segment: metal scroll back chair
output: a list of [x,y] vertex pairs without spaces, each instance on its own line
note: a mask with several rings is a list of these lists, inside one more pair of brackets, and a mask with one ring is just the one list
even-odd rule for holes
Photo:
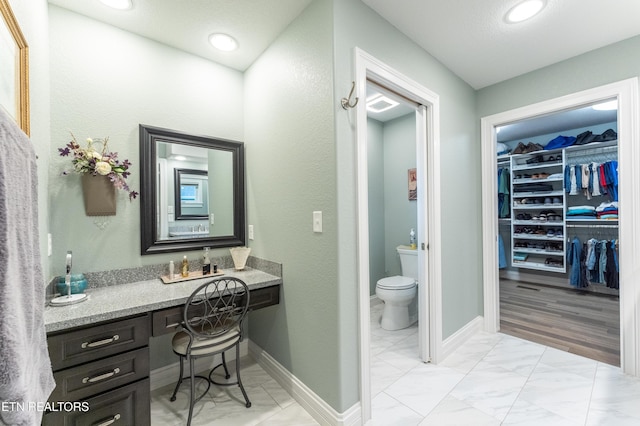
[[[241,382],[239,362],[240,353],[239,348],[242,337],[242,322],[247,312],[250,295],[247,285],[240,279],[229,277],[221,277],[204,284],[195,289],[185,303],[183,316],[182,329],[175,334],[172,341],[173,350],[180,358],[180,377],[170,401],[175,401],[178,389],[184,379],[190,379],[190,390],[189,413],[187,425],[191,423],[194,404],[206,395],[212,383],[225,386],[238,384],[244,397],[247,409],[252,405]],[[225,358],[225,352],[235,346],[236,352],[236,375],[237,381],[229,383],[217,383],[211,377],[215,370],[223,366],[227,381],[230,377]],[[216,355],[221,354],[223,361],[211,370],[208,377],[195,375],[194,362],[197,358]],[[195,398],[195,381],[196,377],[207,380],[207,387],[203,394]],[[189,361],[189,377],[184,377],[184,359]]]

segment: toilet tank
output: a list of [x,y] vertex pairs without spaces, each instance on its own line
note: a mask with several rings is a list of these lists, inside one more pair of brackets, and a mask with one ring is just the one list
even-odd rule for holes
[[417,281],[418,279],[418,249],[412,249],[408,246],[401,245],[396,248],[398,253],[400,257],[402,273],[402,276],[413,278]]

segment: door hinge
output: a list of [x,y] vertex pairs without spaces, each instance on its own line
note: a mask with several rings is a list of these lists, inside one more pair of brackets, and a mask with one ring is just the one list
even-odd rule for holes
[[429,245],[427,244],[425,248],[425,243],[421,243],[421,248],[422,250],[429,249]]

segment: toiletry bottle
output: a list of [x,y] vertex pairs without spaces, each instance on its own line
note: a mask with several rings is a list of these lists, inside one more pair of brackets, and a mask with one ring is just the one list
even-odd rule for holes
[[416,249],[417,247],[416,241],[416,237],[414,229],[412,228],[410,232],[410,245],[411,249]]
[[206,275],[210,274],[211,270],[211,266],[209,254],[209,247],[205,247],[204,249],[203,258],[203,265],[202,269],[203,275]]
[[183,258],[182,262],[181,275],[183,277],[188,277],[189,275],[189,265],[188,260],[186,254]]
[[170,261],[169,264],[169,279],[173,280],[175,272],[174,261]]

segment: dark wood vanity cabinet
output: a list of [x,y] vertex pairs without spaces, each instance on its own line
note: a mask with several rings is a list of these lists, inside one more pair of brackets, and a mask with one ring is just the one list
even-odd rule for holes
[[62,402],[66,403],[81,402],[71,410],[64,409],[45,413],[43,420],[43,425],[150,425],[149,352],[148,345],[150,334],[150,314],[145,314],[86,327],[52,333],[48,337],[49,350],[56,386],[49,400],[53,403]]

